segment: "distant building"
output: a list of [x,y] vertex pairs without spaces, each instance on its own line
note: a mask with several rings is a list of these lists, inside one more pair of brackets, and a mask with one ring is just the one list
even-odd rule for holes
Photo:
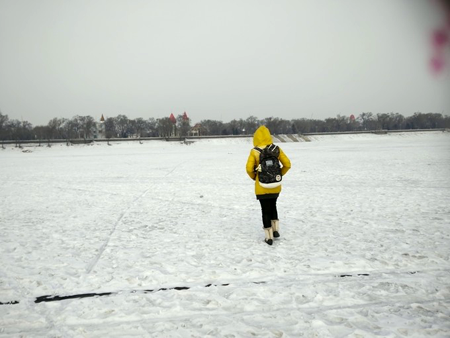
[[100,139],[106,138],[105,121],[104,115],[102,114],[100,119],[99,122],[96,121],[93,128],[93,138],[95,139],[99,138]]
[[202,127],[201,124],[197,123],[198,124],[194,125],[189,132],[189,136],[199,136],[201,135],[201,131]]

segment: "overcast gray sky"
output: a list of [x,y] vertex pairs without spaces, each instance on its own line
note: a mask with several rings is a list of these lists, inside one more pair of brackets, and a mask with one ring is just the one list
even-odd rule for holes
[[250,117],[313,118],[321,119],[364,112],[382,113],[399,112],[407,117],[417,111],[450,114],[450,68],[437,77],[430,71],[429,62],[431,56],[430,33],[445,22],[444,13],[435,2],[424,0],[270,0],[154,0],[0,0],[0,111],[11,119],[23,119],[35,125],[43,125],[53,118],[71,118],[76,115],[90,115],[97,119],[125,114],[130,118],[158,118],[182,114],[185,110],[194,123],[203,119],[228,120]]

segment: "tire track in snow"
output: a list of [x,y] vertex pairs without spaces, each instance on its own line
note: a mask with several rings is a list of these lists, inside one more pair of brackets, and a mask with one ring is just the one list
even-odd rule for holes
[[[85,270],[87,274],[90,274],[92,270],[96,265],[100,259],[109,243],[109,242],[117,227],[121,222],[124,217],[126,216],[136,203],[136,202],[142,198],[151,190],[151,186],[140,195],[133,200],[125,211],[121,213],[118,219],[113,226],[108,235],[105,241],[100,248],[98,254],[94,258],[87,266]],[[175,166],[171,171],[167,173],[164,177],[170,176],[175,170],[181,166],[184,162]]]
[[98,253],[91,262],[87,265],[86,269],[86,273],[89,274],[98,262],[103,254],[105,250],[108,245],[111,238],[117,228],[117,226],[121,223],[122,219],[126,216],[136,203],[139,200],[145,196],[150,189],[149,187],[147,190],[146,190],[140,195],[133,200],[125,211],[121,213],[117,221],[115,222],[106,239],[100,248]]

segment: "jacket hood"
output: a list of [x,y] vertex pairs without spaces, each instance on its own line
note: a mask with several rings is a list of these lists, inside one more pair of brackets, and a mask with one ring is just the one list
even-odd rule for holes
[[273,143],[272,138],[270,132],[268,128],[264,126],[260,126],[255,132],[253,136],[253,144],[255,147],[260,146],[265,146],[269,145]]

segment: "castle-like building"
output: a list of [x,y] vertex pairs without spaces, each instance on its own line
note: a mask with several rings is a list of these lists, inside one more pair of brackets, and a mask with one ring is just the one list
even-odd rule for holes
[[96,139],[102,139],[106,138],[105,121],[104,115],[102,114],[100,119],[98,122],[96,121],[93,128],[93,138]]

